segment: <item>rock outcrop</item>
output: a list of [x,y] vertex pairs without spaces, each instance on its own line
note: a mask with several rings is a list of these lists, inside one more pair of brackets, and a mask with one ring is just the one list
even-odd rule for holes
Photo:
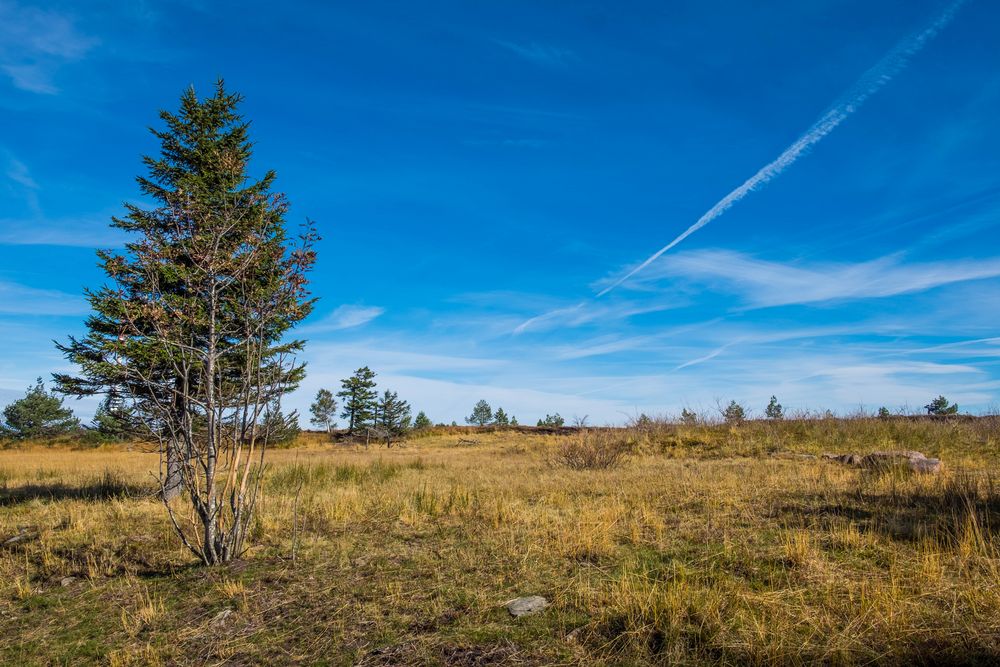
[[914,473],[939,473],[943,466],[939,459],[926,457],[923,453],[912,450],[892,450],[890,451],[878,451],[863,455],[853,453],[840,455],[828,453],[822,455],[824,459],[867,469],[888,469],[895,466],[906,466]]

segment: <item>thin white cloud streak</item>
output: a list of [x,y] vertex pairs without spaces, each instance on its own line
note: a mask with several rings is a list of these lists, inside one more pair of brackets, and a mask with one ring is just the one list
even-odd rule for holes
[[636,350],[645,348],[663,338],[662,336],[651,335],[647,336],[639,336],[628,338],[602,341],[604,342],[576,345],[562,346],[555,350],[554,359],[562,361],[575,360],[635,351]]
[[302,328],[303,332],[311,333],[340,330],[358,327],[367,324],[384,313],[386,309],[375,306],[364,306],[345,304],[335,309],[329,316],[315,323]]
[[866,72],[832,107],[798,139],[781,153],[776,159],[765,166],[718,202],[680,235],[610,285],[599,292],[596,297],[602,297],[647,267],[665,253],[720,216],[739,201],[777,177],[813,146],[832,132],[847,118],[860,108],[869,97],[876,93],[905,68],[911,57],[920,51],[928,42],[950,22],[965,0],[956,0],[928,27],[904,39],[880,61]]
[[6,0],[0,0],[0,69],[16,88],[38,94],[56,94],[59,90],[52,80],[53,72],[62,64],[80,59],[97,44],[97,40],[78,31],[72,19],[62,13],[25,6]]
[[[899,356],[944,352],[955,356],[976,357],[989,357],[1000,356],[1000,337],[988,337],[958,341],[926,347],[904,350],[900,350],[888,353],[884,356]],[[985,349],[978,346],[987,346]]]
[[310,363],[310,369],[325,373],[333,366],[346,368],[350,371],[363,364],[380,373],[404,374],[415,373],[452,373],[465,372],[477,374],[502,368],[508,364],[506,360],[443,353],[435,349],[426,352],[412,350],[412,342],[407,349],[400,349],[406,346],[390,341],[362,341],[353,343],[325,343],[309,344],[307,350],[317,360]]
[[522,43],[503,40],[493,40],[499,45],[507,49],[522,58],[547,67],[559,67],[564,66],[575,59],[574,51],[536,42]]
[[22,186],[36,191],[39,187],[37,183],[32,177],[28,167],[22,162],[12,155],[8,153],[7,158],[7,163],[5,169],[5,174],[9,179]]
[[844,300],[880,298],[920,292],[955,283],[1000,277],[1000,258],[973,260],[956,260],[902,264],[898,255],[857,263],[821,263],[806,265],[794,265],[757,259],[742,253],[725,250],[705,250],[678,254],[658,267],[651,280],[675,277],[725,283],[726,288],[742,294],[751,308],[761,308]]
[[87,302],[81,297],[54,290],[38,289],[10,282],[0,282],[0,313],[23,315],[78,315],[86,313],[88,309]]
[[557,325],[575,327],[590,324],[624,320],[635,316],[673,309],[686,305],[684,301],[672,296],[669,302],[640,306],[631,301],[600,308],[585,308],[589,302],[584,301],[570,307],[558,308],[528,319],[514,328],[512,332],[516,337],[529,329],[539,332]]
[[715,358],[740,341],[736,340],[720,347],[701,357],[685,362],[675,367],[672,371],[677,371],[709,361]]
[[51,82],[51,74],[38,65],[32,64],[23,65],[3,65],[1,69],[8,76],[15,87],[29,92],[46,95],[56,95],[60,90]]
[[581,310],[586,304],[586,302],[581,302],[573,306],[553,310],[541,315],[530,318],[519,325],[512,331],[517,336],[532,327],[565,315],[571,315]]
[[27,196],[29,206],[37,211],[38,216],[19,219],[7,218],[0,218],[0,245],[44,245],[89,248],[119,248],[124,246],[128,236],[123,232],[112,228],[108,225],[107,218],[96,216],[84,218],[46,218],[33,198],[35,191],[29,191]]

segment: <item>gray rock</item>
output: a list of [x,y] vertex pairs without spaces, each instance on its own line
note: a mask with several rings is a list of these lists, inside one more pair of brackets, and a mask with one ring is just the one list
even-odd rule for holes
[[35,529],[25,528],[21,528],[17,534],[4,540],[0,544],[5,547],[9,547],[39,539],[40,535],[39,531]]
[[509,613],[516,618],[521,616],[533,614],[543,610],[550,604],[543,596],[528,596],[515,599],[507,603],[506,607]]
[[922,473],[935,474],[941,472],[942,467],[942,463],[939,459],[933,458],[912,458],[908,460],[908,464],[911,470],[916,473]]
[[848,465],[860,465],[862,460],[861,456],[853,453],[840,455],[828,453],[823,453],[822,458],[826,460],[830,460]]
[[214,616],[211,620],[209,625],[212,627],[219,627],[224,626],[229,619],[234,613],[232,609],[224,609]]
[[858,454],[847,454],[839,455],[827,453],[821,455],[824,459],[869,469],[885,470],[895,466],[905,466],[915,473],[926,473],[935,474],[941,472],[942,464],[939,459],[926,457],[923,453],[913,450],[889,450],[887,451],[878,451],[862,456]]
[[905,465],[912,471],[916,473],[936,473],[940,472],[942,465],[939,459],[927,458],[923,453],[912,450],[897,450],[895,451],[884,451],[874,452],[864,457],[861,462],[862,467],[875,469],[886,468],[896,465]]

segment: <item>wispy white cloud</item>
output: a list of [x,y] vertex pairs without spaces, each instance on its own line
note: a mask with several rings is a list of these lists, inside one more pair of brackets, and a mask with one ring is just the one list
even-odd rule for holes
[[5,180],[18,197],[22,198],[27,204],[28,208],[33,215],[37,217],[41,215],[41,209],[38,194],[40,187],[33,177],[27,165],[6,149],[0,146],[0,166],[4,178],[0,178],[0,186]]
[[80,32],[71,17],[57,11],[27,6],[8,0],[0,0],[0,71],[6,74],[14,86],[30,92],[42,94],[54,94],[59,91],[53,80],[54,72],[63,64],[80,59],[98,43],[96,39]]
[[558,327],[578,327],[591,324],[617,322],[641,315],[659,312],[679,307],[685,303],[680,297],[671,296],[671,298],[654,303],[638,304],[629,300],[610,304],[595,305],[585,301],[571,306],[555,308],[521,322],[511,331],[515,335],[520,335],[528,331],[539,332]]
[[302,328],[302,331],[311,333],[340,330],[359,327],[370,322],[383,314],[386,309],[375,306],[367,306],[344,304],[335,309],[331,314],[315,323]]
[[763,167],[747,180],[716,203],[693,224],[673,240],[599,292],[598,297],[605,295],[650,265],[661,256],[691,235],[720,216],[739,201],[777,177],[811,148],[832,132],[847,118],[860,108],[863,103],[893,79],[924,46],[931,39],[949,23],[965,0],[956,0],[926,28],[905,38],[877,64],[871,68],[817,121],[800,137],[788,147],[774,160]]
[[558,308],[528,319],[517,326],[513,331],[515,335],[523,333],[529,329],[534,328],[538,328],[550,322],[559,318],[565,318],[569,316],[573,316],[580,312],[586,304],[586,302],[581,302],[572,306],[562,308]]
[[17,283],[0,281],[0,313],[27,315],[77,315],[86,313],[88,309],[85,300],[81,297],[54,290],[39,289],[26,286]]
[[657,265],[656,269],[647,274],[647,279],[683,278],[715,284],[740,293],[751,307],[768,307],[829,301],[878,298],[923,291],[954,283],[1000,277],[1000,258],[904,263],[899,254],[859,263],[829,263],[801,264],[772,262],[729,250],[704,250],[679,254]]
[[524,59],[543,66],[552,67],[558,67],[565,66],[576,59],[575,53],[571,50],[536,42],[517,42],[497,39],[495,43]]
[[25,164],[12,155],[8,153],[6,157],[6,163],[4,171],[6,177],[12,181],[26,188],[36,190],[40,187],[32,177],[28,168]]
[[645,336],[635,336],[623,338],[613,338],[597,341],[591,341],[579,344],[564,345],[558,346],[553,357],[558,360],[572,360],[609,355],[637,350],[659,341],[660,336],[647,335]]
[[0,218],[0,245],[45,245],[90,248],[106,248],[121,247],[126,239],[125,233],[109,226],[110,215],[79,218],[47,218],[42,215],[36,200],[31,198],[33,191],[29,195],[30,207],[38,213],[38,217],[31,219],[22,219]]
[[480,372],[497,369],[505,365],[506,361],[494,358],[478,357],[456,353],[448,353],[435,346],[419,349],[389,340],[367,340],[350,343],[313,343],[309,345],[310,353],[318,359],[310,364],[310,368],[318,371],[332,367],[350,367],[351,371],[358,366],[367,365],[378,371],[397,374],[416,373],[431,373]]
[[738,340],[726,344],[719,347],[702,356],[677,365],[673,370],[675,371],[698,365],[711,360],[722,354],[728,349],[739,342]]
[[58,89],[52,81],[51,74],[47,69],[38,64],[23,64],[21,65],[3,65],[0,69],[8,76],[15,87],[30,92],[49,95],[58,93]]

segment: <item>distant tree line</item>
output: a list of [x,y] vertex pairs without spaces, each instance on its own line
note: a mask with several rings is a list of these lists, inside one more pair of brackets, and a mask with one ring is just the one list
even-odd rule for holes
[[515,416],[507,414],[502,407],[498,407],[494,413],[488,401],[483,400],[479,400],[475,405],[472,412],[465,420],[467,424],[483,427],[492,425],[499,427],[518,426],[518,422]]
[[[46,389],[41,377],[27,389],[25,396],[5,406],[0,424],[0,437],[21,440],[37,440],[79,436],[94,442],[116,442],[146,440],[150,437],[142,420],[119,395],[112,391],[106,393],[90,424],[82,424],[60,396]],[[328,389],[320,388],[310,408],[312,424],[330,432],[337,428],[338,415],[348,421],[348,433],[355,434],[369,432],[391,443],[411,430],[426,430],[434,425],[423,410],[412,416],[410,404],[388,389],[379,394],[374,379],[376,374],[367,367],[363,367],[341,382],[341,390],[335,395]],[[271,434],[270,440],[273,445],[287,445],[295,441],[300,432],[297,411],[284,414],[277,401],[271,401],[263,412],[261,422]],[[479,400],[465,421],[469,425],[505,427],[519,425],[517,418],[498,406],[495,412],[487,401]],[[742,404],[734,400],[718,409],[723,422],[736,426],[750,418],[750,411]],[[946,416],[959,414],[959,406],[940,395],[922,407],[929,416]],[[779,421],[785,418],[784,406],[773,395],[763,411],[766,420]],[[677,421],[686,425],[695,425],[705,418],[689,408],[683,408]],[[558,412],[538,420],[536,427],[563,427],[566,421]],[[638,426],[653,422],[649,416],[641,414],[630,422]],[[887,420],[894,414],[884,405],[874,415]],[[573,418],[573,426],[586,427],[587,416]],[[824,417],[833,417],[833,412],[825,411]],[[344,399],[341,407],[336,397]]]
[[[340,411],[339,417],[347,420],[348,435],[362,434],[384,440],[390,447],[393,440],[403,437],[410,430],[428,428],[433,424],[422,410],[414,419],[409,402],[400,398],[396,391],[385,389],[379,394],[375,380],[376,373],[365,366],[358,369],[350,376],[341,381],[341,388],[335,396],[332,391],[322,388],[317,392],[316,397],[310,408],[312,424],[331,432],[337,427],[338,407]],[[339,406],[336,398],[342,399]]]

